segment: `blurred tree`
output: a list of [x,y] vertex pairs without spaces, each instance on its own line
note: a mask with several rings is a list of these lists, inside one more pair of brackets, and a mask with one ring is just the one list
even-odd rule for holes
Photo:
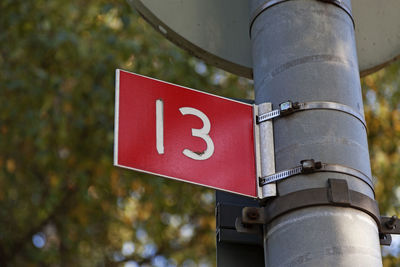
[[214,191],[127,171],[113,167],[114,75],[116,67],[229,97],[247,97],[251,88],[249,81],[208,66],[177,48],[157,33],[129,7],[125,0],[51,1],[2,0],[0,4],[0,97],[1,101],[0,116],[0,266],[42,265],[47,266],[110,266],[125,263],[156,266],[195,265],[213,266],[215,261],[215,240]]
[[[114,71],[119,68],[220,95],[239,98],[252,98],[252,84],[249,80],[232,75],[207,65],[176,47],[157,33],[127,5],[126,0],[44,1],[1,0],[0,5],[0,104],[0,266],[148,266],[215,266],[215,238],[214,191],[112,167],[114,99]],[[363,80],[373,171],[378,178],[377,195],[383,212],[394,213],[400,197],[400,174],[399,155],[400,125],[399,102],[400,64],[393,65]],[[400,263],[394,256],[385,259],[385,266],[395,266]]]
[[[371,158],[371,166],[373,174],[377,179],[375,187],[376,197],[379,203],[381,214],[392,215],[397,215],[399,218],[400,210],[400,142],[400,62],[397,62],[376,73],[368,76],[362,79],[362,84],[365,108],[365,114],[368,126],[369,149]],[[386,247],[383,248],[384,262],[384,266],[400,266],[400,236],[392,236],[393,242],[390,248]]]

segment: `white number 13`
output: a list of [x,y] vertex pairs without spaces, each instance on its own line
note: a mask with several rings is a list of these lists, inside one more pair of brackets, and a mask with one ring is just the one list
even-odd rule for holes
[[[214,151],[214,144],[212,140],[209,135],[210,130],[211,126],[210,122],[208,118],[204,113],[197,109],[190,107],[181,107],[179,109],[182,115],[193,115],[199,117],[203,123],[203,127],[200,129],[192,129],[192,136],[201,138],[206,142],[207,148],[203,152],[199,153],[194,152],[188,149],[185,149],[181,152],[186,156],[195,160],[205,160],[209,158],[213,155]],[[163,102],[160,98],[156,102],[156,142],[157,152],[160,154],[164,154],[164,129],[163,106]]]

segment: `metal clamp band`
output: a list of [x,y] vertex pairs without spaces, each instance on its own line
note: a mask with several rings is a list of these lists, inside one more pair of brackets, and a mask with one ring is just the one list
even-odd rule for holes
[[379,208],[377,202],[373,199],[359,192],[348,189],[347,181],[343,179],[328,179],[328,187],[324,188],[314,188],[302,190],[290,193],[286,195],[278,197],[267,202],[265,207],[245,207],[242,211],[242,217],[236,219],[235,225],[238,232],[257,233],[257,225],[268,224],[276,218],[282,215],[299,209],[316,206],[322,206],[326,205],[331,206],[347,207],[359,210],[371,216],[376,223],[379,231],[380,244],[389,246],[391,243],[391,234],[400,234],[400,221],[396,216],[388,217],[380,216]]
[[359,192],[348,189],[347,181],[343,179],[328,179],[328,186],[323,188],[314,188],[302,190],[290,193],[265,202],[267,205],[264,207],[246,207],[242,209],[242,216],[236,219],[235,225],[237,232],[252,233],[259,233],[261,230],[260,225],[268,224],[276,218],[282,215],[299,209],[316,206],[322,206],[326,205],[353,208],[361,211],[371,216],[376,223],[379,231],[379,236],[381,245],[390,246],[392,239],[390,234],[400,234],[400,220],[395,216],[390,217],[380,216],[378,204],[375,200]]
[[295,175],[311,173],[318,172],[332,172],[344,174],[352,176],[361,180],[368,184],[374,193],[374,188],[373,184],[372,179],[360,171],[349,167],[337,164],[330,164],[318,162],[315,162],[314,159],[309,159],[307,160],[302,160],[300,166],[297,166],[291,169],[282,171],[265,177],[260,177],[259,181],[259,185],[263,186],[267,184],[288,178]]
[[[251,17],[249,29],[249,35],[251,39],[251,33],[252,27],[257,17],[266,10],[271,7],[284,2],[290,1],[292,0],[266,0],[262,5],[258,7]],[[352,15],[351,8],[345,3],[341,0],[317,0],[317,1],[329,3],[334,5],[340,8],[346,12],[349,16],[352,21],[353,25],[354,29],[355,28],[355,24],[354,19]]]
[[363,116],[358,112],[349,106],[336,102],[320,101],[300,103],[296,102],[288,101],[280,104],[279,109],[273,110],[267,113],[257,116],[257,122],[258,124],[265,121],[281,116],[285,116],[293,113],[299,111],[318,109],[334,110],[346,113],[356,118],[363,124],[365,128],[367,128],[366,123]]

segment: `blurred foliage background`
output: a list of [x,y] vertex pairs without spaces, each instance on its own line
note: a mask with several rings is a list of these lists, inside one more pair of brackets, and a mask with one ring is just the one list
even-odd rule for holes
[[[115,69],[119,68],[228,97],[253,98],[252,82],[207,65],[178,48],[153,30],[124,0],[44,1],[1,0],[0,6],[0,266],[215,266],[215,242],[214,191],[195,186],[153,177],[113,167],[114,87]],[[373,173],[379,179],[376,188],[382,214],[397,214],[400,196],[400,64],[396,63],[362,80]],[[384,250],[386,266],[400,266],[399,254],[400,244],[396,238],[391,248]]]

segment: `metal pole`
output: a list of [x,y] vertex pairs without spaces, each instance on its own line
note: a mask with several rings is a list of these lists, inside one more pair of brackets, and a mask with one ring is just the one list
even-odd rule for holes
[[[349,12],[351,8],[350,0],[334,1],[300,0],[285,1],[275,0],[250,0],[250,11],[254,18],[251,29],[255,94],[256,104],[272,102],[274,108],[288,100],[303,102],[320,101],[331,101],[347,105],[363,114],[363,107],[355,43],[353,22]],[[281,216],[265,226],[264,237],[264,247],[267,266],[382,266],[380,247],[377,225],[369,215],[355,209],[331,206],[320,206],[301,209]],[[345,113],[333,110],[309,110],[275,120],[274,129],[276,170],[279,171],[298,166],[301,160],[312,158],[319,161],[347,166],[360,171],[371,177],[366,129],[359,120]],[[277,191],[280,196],[305,189],[325,187],[329,178],[346,179],[350,189],[374,198],[374,194],[371,188],[361,180],[345,174],[325,172],[294,176],[277,183]]]

